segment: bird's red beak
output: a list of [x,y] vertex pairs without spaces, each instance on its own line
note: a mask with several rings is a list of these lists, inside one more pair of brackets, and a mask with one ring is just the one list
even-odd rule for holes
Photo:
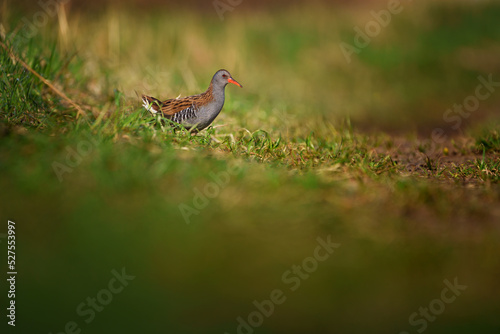
[[242,88],[242,85],[236,81],[232,78],[229,78],[228,81],[230,83],[232,83]]

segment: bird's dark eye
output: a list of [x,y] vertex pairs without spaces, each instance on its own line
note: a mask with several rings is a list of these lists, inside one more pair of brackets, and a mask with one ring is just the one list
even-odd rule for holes
[[227,78],[227,75],[225,74],[221,75],[224,77],[222,78]]

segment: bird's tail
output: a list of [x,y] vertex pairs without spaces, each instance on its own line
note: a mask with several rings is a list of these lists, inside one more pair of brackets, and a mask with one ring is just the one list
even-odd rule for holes
[[161,101],[153,97],[142,95],[142,97],[143,107],[150,112],[154,114],[155,114],[161,110]]

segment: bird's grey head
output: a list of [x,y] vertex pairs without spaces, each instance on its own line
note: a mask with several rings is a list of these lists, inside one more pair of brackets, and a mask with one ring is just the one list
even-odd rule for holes
[[217,86],[224,87],[229,83],[232,83],[240,87],[242,87],[242,85],[237,82],[237,81],[233,79],[231,75],[227,70],[222,69],[218,71],[217,71],[213,77],[212,80],[213,84]]

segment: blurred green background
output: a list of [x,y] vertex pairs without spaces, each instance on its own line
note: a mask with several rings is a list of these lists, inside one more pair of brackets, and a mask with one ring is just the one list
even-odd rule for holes
[[[402,11],[347,62],[340,43],[355,45],[356,27],[364,28],[373,19],[372,11],[387,10],[387,1],[249,2],[154,1],[102,2],[92,1],[42,2],[2,1],[0,31],[3,43],[81,106],[89,116],[77,118],[75,110],[32,75],[2,48],[0,155],[0,233],[5,233],[8,219],[16,221],[17,305],[16,328],[1,324],[11,333],[110,333],[421,333],[498,333],[500,329],[499,252],[500,195],[498,122],[500,94],[495,91],[456,129],[442,117],[445,111],[474,93],[480,76],[500,81],[500,4],[495,1],[401,1]],[[142,110],[136,94],[146,93],[163,99],[203,92],[217,69],[226,68],[245,88],[227,87],[225,108],[212,127],[195,137],[167,130]],[[281,276],[314,254],[318,236],[341,245],[293,291]],[[105,296],[114,271],[123,271],[135,278],[88,322],[76,309],[90,297]],[[456,279],[468,288],[433,319],[411,323],[408,318],[440,297],[446,281]],[[245,319],[277,288],[287,297],[258,328],[238,329],[238,317]],[[449,139],[434,151],[431,132],[442,128]],[[408,164],[416,156],[429,158],[414,172]],[[6,238],[0,238],[0,260],[6,264]],[[6,285],[2,283],[2,310],[7,303]],[[219,186],[214,175],[227,175],[227,182]],[[192,207],[188,225],[181,208]],[[54,162],[67,167],[58,178]],[[64,329],[73,320],[79,329]]]

